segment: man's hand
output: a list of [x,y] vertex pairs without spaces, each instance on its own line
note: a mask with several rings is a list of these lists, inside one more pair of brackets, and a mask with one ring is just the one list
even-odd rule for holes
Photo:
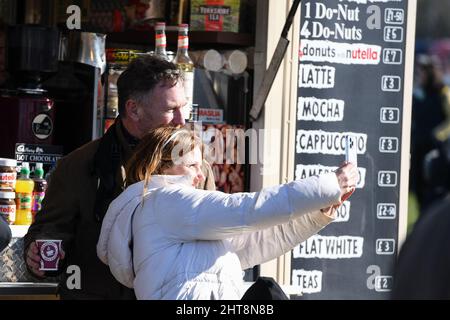
[[[29,246],[27,251],[26,262],[29,268],[35,276],[43,278],[45,277],[45,271],[44,271],[39,270],[41,258],[38,251],[38,246],[37,248],[36,242],[32,242]],[[65,251],[61,251],[61,259],[64,259],[65,255]]]
[[26,260],[27,265],[34,275],[42,278],[45,276],[45,272],[39,270],[41,258],[39,254],[36,242],[32,242],[29,246],[27,251]]

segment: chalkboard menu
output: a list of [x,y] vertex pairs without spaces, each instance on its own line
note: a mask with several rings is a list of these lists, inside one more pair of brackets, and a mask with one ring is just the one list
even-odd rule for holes
[[299,179],[334,170],[345,160],[345,138],[349,133],[356,137],[360,178],[355,194],[340,207],[336,221],[292,250],[291,273],[291,284],[302,295],[291,297],[302,299],[387,299],[393,283],[393,268],[396,257],[399,238],[399,203],[401,170],[409,170],[401,166],[402,127],[405,120],[404,99],[405,80],[405,67],[408,0],[329,0],[325,1],[302,1],[301,10],[296,137],[295,178]]

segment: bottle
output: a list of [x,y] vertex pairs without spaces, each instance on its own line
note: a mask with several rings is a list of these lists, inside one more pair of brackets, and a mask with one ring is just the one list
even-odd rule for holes
[[194,64],[190,57],[188,53],[189,43],[189,36],[188,38],[189,26],[186,24],[179,24],[178,42],[178,46],[177,53],[173,61],[178,67],[178,68],[184,72],[184,79],[185,77],[184,85],[185,93],[188,103],[185,109],[185,119],[191,120],[191,114],[193,101],[194,83]]
[[169,59],[166,50],[167,43],[166,38],[165,30],[166,26],[164,22],[157,22],[155,28],[155,55],[159,56],[165,60],[169,61]]
[[23,162],[19,177],[16,182],[16,218],[15,225],[31,225],[32,221],[32,215],[31,211],[32,203],[32,195],[34,187],[34,181],[30,178],[30,174],[29,163]]
[[34,172],[34,178],[33,176],[34,183],[34,187],[32,197],[32,221],[34,222],[35,217],[36,213],[40,211],[42,206],[42,200],[44,199],[47,186],[47,181],[43,178],[44,176],[43,164],[41,163],[37,163]]

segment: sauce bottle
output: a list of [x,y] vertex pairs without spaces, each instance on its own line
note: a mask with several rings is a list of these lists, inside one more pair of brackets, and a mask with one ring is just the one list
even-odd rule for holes
[[34,222],[35,217],[36,213],[40,211],[42,206],[42,202],[44,198],[47,187],[47,181],[43,178],[44,176],[43,163],[37,163],[34,172],[34,178],[33,176],[34,183],[34,187],[32,197],[32,221]]

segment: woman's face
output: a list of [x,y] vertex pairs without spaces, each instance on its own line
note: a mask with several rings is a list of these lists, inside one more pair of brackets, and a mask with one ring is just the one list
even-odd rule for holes
[[196,187],[201,182],[205,180],[205,178],[201,170],[202,161],[202,157],[201,150],[197,147],[190,152],[184,155],[180,164],[176,164],[169,168],[164,170],[163,173],[167,175],[181,175],[188,176],[192,178],[192,186]]

